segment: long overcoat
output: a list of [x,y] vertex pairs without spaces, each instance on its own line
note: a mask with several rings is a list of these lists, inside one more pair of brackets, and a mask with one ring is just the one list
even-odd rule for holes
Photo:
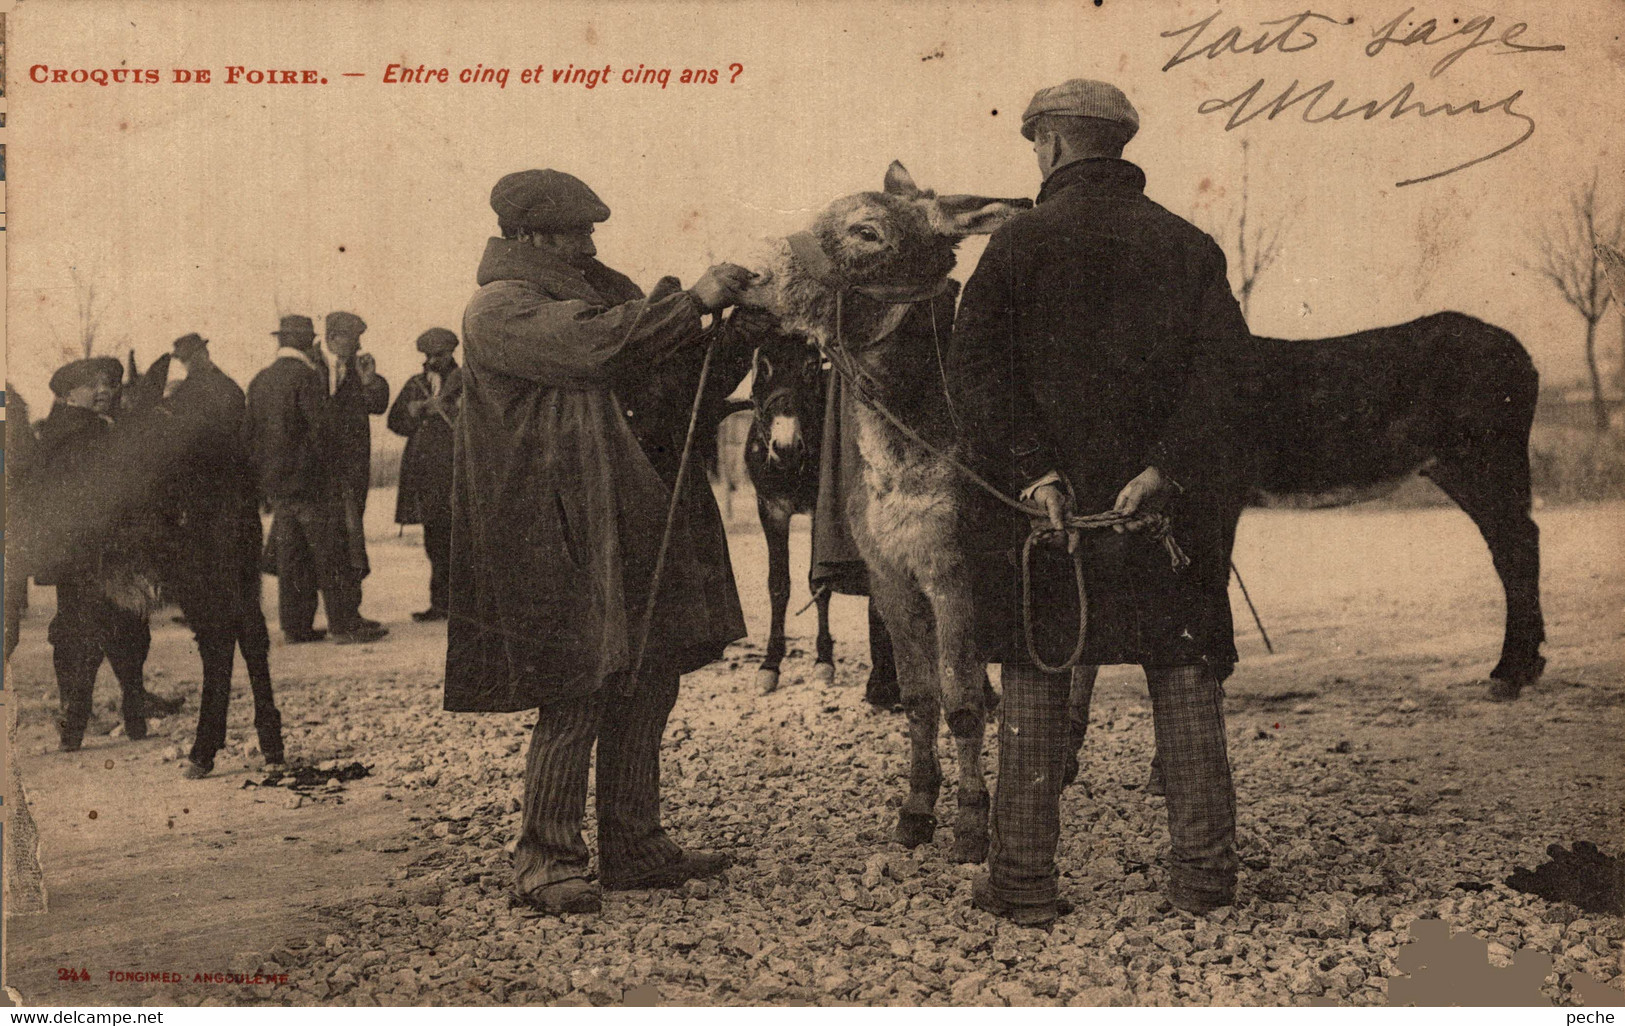
[[[456,429],[450,614],[444,705],[450,711],[522,711],[556,700],[583,696],[628,675],[671,492],[628,424],[624,393],[630,383],[696,346],[703,335],[698,307],[683,293],[647,299],[630,280],[596,262],[585,272],[521,241],[490,239],[480,266],[477,291],[464,316],[463,408]],[[686,673],[718,657],[725,645],[745,634],[719,514],[702,472],[690,474],[668,556],[645,666]]]
[[449,516],[451,504],[455,422],[462,388],[460,368],[453,364],[441,377],[440,392],[443,414],[424,410],[415,416],[410,411],[410,404],[427,400],[435,395],[427,371],[415,375],[404,384],[389,410],[386,422],[389,430],[407,439],[401,459],[395,518],[397,524],[418,524]]
[[[1244,475],[1238,432],[1246,407],[1245,382],[1251,379],[1247,328],[1228,284],[1223,253],[1210,237],[1144,196],[1144,173],[1121,159],[1089,159],[1053,172],[1032,211],[1016,216],[995,233],[967,287],[958,313],[950,361],[956,399],[982,467],[1014,495],[1052,471],[1061,473],[1083,514],[1109,510],[1121,488],[1148,466],[1156,466],[1182,490],[1168,508],[1177,542],[1191,558],[1189,569],[1175,573],[1165,549],[1145,534],[1083,533],[1089,621],[1084,663],[1209,664],[1223,677],[1236,660],[1227,590],[1229,557]],[[1017,552],[1029,526],[1022,516],[988,507],[970,542],[983,550],[978,577],[979,640],[989,662],[1024,657]],[[1035,555],[1035,631],[1043,658],[1059,662],[1071,649],[1079,618],[1071,570],[1063,552],[1049,551]]]

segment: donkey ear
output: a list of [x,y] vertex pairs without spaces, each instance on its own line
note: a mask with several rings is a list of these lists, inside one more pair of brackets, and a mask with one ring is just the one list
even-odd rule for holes
[[898,161],[894,160],[889,166],[885,175],[883,191],[887,194],[907,198],[917,197],[921,191],[904,166]]
[[1000,199],[969,195],[943,196],[937,201],[945,233],[961,236],[991,234],[1018,212],[1033,208],[1033,201],[1025,198]]

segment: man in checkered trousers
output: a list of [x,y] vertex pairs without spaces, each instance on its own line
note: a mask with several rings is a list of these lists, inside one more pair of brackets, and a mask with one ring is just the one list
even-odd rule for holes
[[[1224,731],[1221,684],[1236,662],[1226,585],[1235,514],[1243,494],[1236,435],[1249,334],[1228,284],[1223,253],[1213,239],[1144,196],[1145,174],[1120,154],[1139,127],[1138,115],[1121,91],[1103,82],[1075,80],[1038,92],[1022,119],[1044,180],[1035,208],[1012,219],[994,235],[964,291],[950,353],[955,398],[973,457],[1059,527],[1066,512],[1166,512],[1191,564],[1177,571],[1164,547],[1146,533],[1090,529],[1070,539],[1083,555],[1089,619],[1081,663],[1142,665],[1151,696],[1173,848],[1162,893],[1174,905],[1200,914],[1233,901],[1236,875],[1235,801]],[[1002,663],[1004,696],[989,872],[973,891],[976,905],[1026,925],[1046,925],[1062,912],[1055,857],[1059,833],[1059,798],[1067,773],[1069,674],[1040,672],[1023,634],[1018,549],[1030,526],[1009,514],[977,532],[986,572],[978,574],[978,634],[986,659]],[[1080,615],[1071,560],[1059,546],[1034,555],[1031,602],[1037,658],[1058,665],[1074,647]]]

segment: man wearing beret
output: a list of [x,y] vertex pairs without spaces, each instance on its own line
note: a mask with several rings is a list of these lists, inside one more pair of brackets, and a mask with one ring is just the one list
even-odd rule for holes
[[325,372],[315,345],[314,324],[308,316],[284,316],[273,336],[279,341],[275,359],[251,381],[247,395],[246,430],[251,457],[257,469],[260,495],[272,510],[271,545],[275,552],[280,626],[290,644],[319,640],[327,634],[312,627],[319,593],[326,608],[328,629],[337,643],[355,643],[376,640],[388,631],[360,616],[360,578],[351,569],[351,553],[348,545],[327,436],[330,419]]
[[[551,912],[599,910],[602,889],[672,887],[726,868],[722,855],[685,851],[661,829],[658,752],[682,673],[704,666],[745,633],[719,513],[703,473],[690,473],[682,492],[642,671],[633,681],[635,651],[704,345],[701,318],[733,304],[751,275],[732,264],[712,267],[687,291],[665,278],[650,296],[596,259],[592,228],[611,212],[586,184],[563,172],[536,170],[507,175],[491,191],[501,237],[489,240],[464,320],[463,405],[456,425],[452,555],[445,708],[452,711],[538,711],[526,765],[521,832],[515,854],[515,890],[522,900]],[[581,833],[589,766],[595,744],[600,882],[589,879],[589,853]],[[733,389],[750,354],[730,348],[713,387]],[[681,418],[650,412],[678,407]]]
[[[319,368],[329,377],[329,418],[326,456],[334,486],[334,496],[343,530],[348,558],[333,570],[335,574],[350,574],[356,595],[361,595],[363,579],[371,572],[366,552],[364,518],[370,484],[371,433],[370,416],[384,414],[388,408],[389,383],[377,373],[373,355],[360,352],[360,337],[367,329],[366,323],[354,313],[339,311],[328,314],[325,323],[325,346],[334,359],[330,370],[324,361]],[[363,617],[361,621],[371,629],[380,625]]]
[[[1103,82],[1076,80],[1037,93],[1022,120],[1044,180],[1034,211],[1016,216],[994,234],[963,295],[949,360],[972,450],[1008,489],[1047,511],[1047,522],[1058,529],[1067,511],[1167,512],[1191,565],[1176,573],[1166,550],[1146,533],[1088,531],[1075,540],[1084,557],[1090,605],[1083,663],[1139,663],[1147,676],[1166,791],[1172,855],[1162,892],[1174,905],[1198,914],[1232,902],[1236,877],[1235,800],[1226,748],[1221,687],[1236,659],[1226,587],[1233,525],[1241,497],[1236,429],[1248,332],[1227,281],[1224,255],[1214,240],[1144,196],[1145,174],[1120,154],[1139,127],[1138,114],[1120,90]],[[1021,637],[1021,585],[1005,571],[977,605],[985,655],[1004,666],[998,783],[988,873],[973,889],[977,906],[1032,926],[1048,923],[1062,910],[1057,891],[1058,802],[1069,752],[1068,674],[1045,674],[1032,665]],[[1067,557],[1059,551],[1034,568],[1034,630],[1039,651],[1058,663],[1073,644],[1079,616]],[[1014,523],[1001,540],[1017,547],[1029,525]],[[1006,552],[997,552],[989,565],[1009,566]]]
[[142,565],[139,539],[129,529],[134,502],[104,485],[116,471],[111,415],[123,369],[117,358],[99,357],[70,362],[51,376],[50,387],[56,402],[41,426],[17,515],[20,560],[40,584],[56,586],[57,609],[48,629],[61,704],[58,724],[61,750],[78,751],[90,719],[95,679],[104,658],[110,663],[121,689],[125,734],[133,741],[147,737],[147,711],[143,674],[150,638],[145,612],[119,607],[110,586],[123,568]]
[[191,780],[208,775],[225,741],[235,653],[241,649],[253,695],[255,727],[262,757],[269,766],[284,761],[280,714],[275,706],[269,664],[269,636],[261,606],[260,556],[262,537],[253,467],[244,450],[245,393],[210,357],[208,340],[193,332],[174,341],[172,357],[186,366],[186,376],[165,399],[167,437],[165,449],[176,454],[169,468],[163,511],[170,556],[166,561],[166,585],[194,633],[204,672],[197,736],[181,772]]
[[401,459],[395,520],[399,525],[422,524],[425,550],[431,566],[429,608],[411,615],[418,622],[447,620],[451,539],[451,501],[453,462],[453,428],[459,408],[462,385],[458,366],[453,354],[460,341],[454,333],[444,328],[432,328],[419,335],[415,348],[424,355],[423,371],[407,380],[388,412],[387,425],[391,431],[408,439]]

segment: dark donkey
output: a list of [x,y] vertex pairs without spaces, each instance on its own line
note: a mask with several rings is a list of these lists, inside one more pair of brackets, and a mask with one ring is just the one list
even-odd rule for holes
[[[753,417],[744,452],[745,465],[756,494],[757,507],[769,558],[770,633],[756,681],[763,694],[777,689],[786,648],[785,620],[791,591],[788,537],[792,515],[812,515],[817,504],[826,401],[831,373],[815,346],[802,335],[771,331],[758,336],[752,363],[753,376],[750,403]],[[896,678],[889,637],[871,606],[869,634],[871,660],[870,701],[889,706],[895,702]],[[812,682],[826,686],[834,680],[834,641],[829,629],[830,589],[821,586],[814,594],[819,619]]]

